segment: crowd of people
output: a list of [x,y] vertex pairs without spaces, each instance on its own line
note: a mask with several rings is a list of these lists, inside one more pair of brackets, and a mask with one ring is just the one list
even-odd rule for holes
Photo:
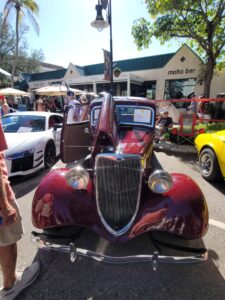
[[83,94],[78,98],[80,99],[75,99],[75,95],[74,92],[70,91],[69,90],[67,94],[68,98],[68,106],[67,104],[68,110],[68,114],[67,123],[81,122],[89,119],[89,100],[88,100],[86,95],[84,94]]
[[41,97],[36,100],[34,104],[34,110],[39,111],[50,111],[48,112],[65,111],[66,107],[70,107],[70,116],[72,116],[72,121],[70,122],[79,121],[83,121],[88,120],[89,116],[89,101],[85,93],[81,95],[76,97],[74,93],[75,92],[68,90],[67,95],[66,104],[62,108],[60,101],[56,98],[58,97]]
[[[33,110],[38,111],[61,112],[67,111],[67,123],[71,124],[75,122],[81,122],[89,119],[90,111],[89,107],[90,101],[86,94],[77,95],[76,96],[72,90],[68,90],[68,91],[62,105],[62,103],[57,96],[42,96],[37,98],[34,102]],[[171,111],[164,109],[160,114],[156,122],[156,128],[155,141],[160,141],[165,135],[165,133],[168,133],[173,126],[173,123],[179,122],[178,117],[180,116],[175,117],[172,113],[172,117],[168,115]],[[212,118],[212,108],[209,113],[209,107],[214,107],[212,103],[202,102],[196,102],[196,97],[194,93],[192,93],[189,98],[193,100],[186,109],[185,113],[192,114],[196,114],[197,118]],[[5,97],[0,95],[0,117],[1,117],[10,112],[12,112],[13,108],[10,108]],[[199,98],[204,98],[204,96],[200,96]],[[176,119],[171,118],[173,117]]]
[[[34,111],[53,112],[64,112],[67,107],[72,106],[73,108],[73,121],[83,120],[87,120],[89,117],[89,106],[90,102],[86,94],[84,94],[77,96],[73,93],[75,92],[69,90],[67,93],[66,97],[64,100],[65,105],[62,105],[60,100],[55,96],[44,96],[36,98],[33,105],[33,109]],[[5,96],[0,96],[0,117],[2,117],[7,114],[16,111],[16,110],[9,106],[9,105]]]
[[62,109],[61,103],[60,102],[57,97],[53,97],[53,96],[48,97],[44,96],[37,99],[34,103],[34,110],[39,111],[47,111],[52,112],[61,111]]

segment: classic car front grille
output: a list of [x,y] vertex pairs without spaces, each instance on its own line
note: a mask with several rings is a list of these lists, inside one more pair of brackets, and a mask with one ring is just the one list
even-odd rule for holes
[[141,182],[141,162],[138,156],[125,155],[121,157],[116,155],[111,156],[99,155],[96,160],[96,194],[98,210],[103,222],[107,229],[117,235],[124,231],[124,229],[128,230],[129,225],[136,215],[137,209],[139,205]]

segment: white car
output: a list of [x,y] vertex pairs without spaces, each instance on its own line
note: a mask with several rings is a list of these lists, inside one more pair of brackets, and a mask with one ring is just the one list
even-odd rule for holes
[[44,112],[38,112],[18,112],[5,115],[2,119],[2,123],[8,147],[8,149],[4,152],[9,175],[9,176],[26,175],[33,173],[42,168],[50,168],[55,162],[57,157],[60,153],[60,144],[63,119],[62,115],[56,113]]

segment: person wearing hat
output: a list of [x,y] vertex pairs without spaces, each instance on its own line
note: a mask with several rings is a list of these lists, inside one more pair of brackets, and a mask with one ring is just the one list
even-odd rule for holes
[[75,96],[74,92],[69,90],[67,93],[68,105],[74,105],[79,104],[79,100],[78,102],[75,98]]

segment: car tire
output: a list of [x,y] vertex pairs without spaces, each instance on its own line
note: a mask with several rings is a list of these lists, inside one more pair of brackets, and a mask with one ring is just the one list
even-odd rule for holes
[[202,150],[199,157],[199,165],[201,174],[204,179],[208,181],[212,181],[221,180],[222,178],[222,176],[219,164],[215,153],[212,149],[208,148],[206,148]]
[[49,141],[51,142],[48,142],[45,149],[44,160],[44,165],[46,169],[52,167],[56,161],[56,149],[55,145],[53,141]]

